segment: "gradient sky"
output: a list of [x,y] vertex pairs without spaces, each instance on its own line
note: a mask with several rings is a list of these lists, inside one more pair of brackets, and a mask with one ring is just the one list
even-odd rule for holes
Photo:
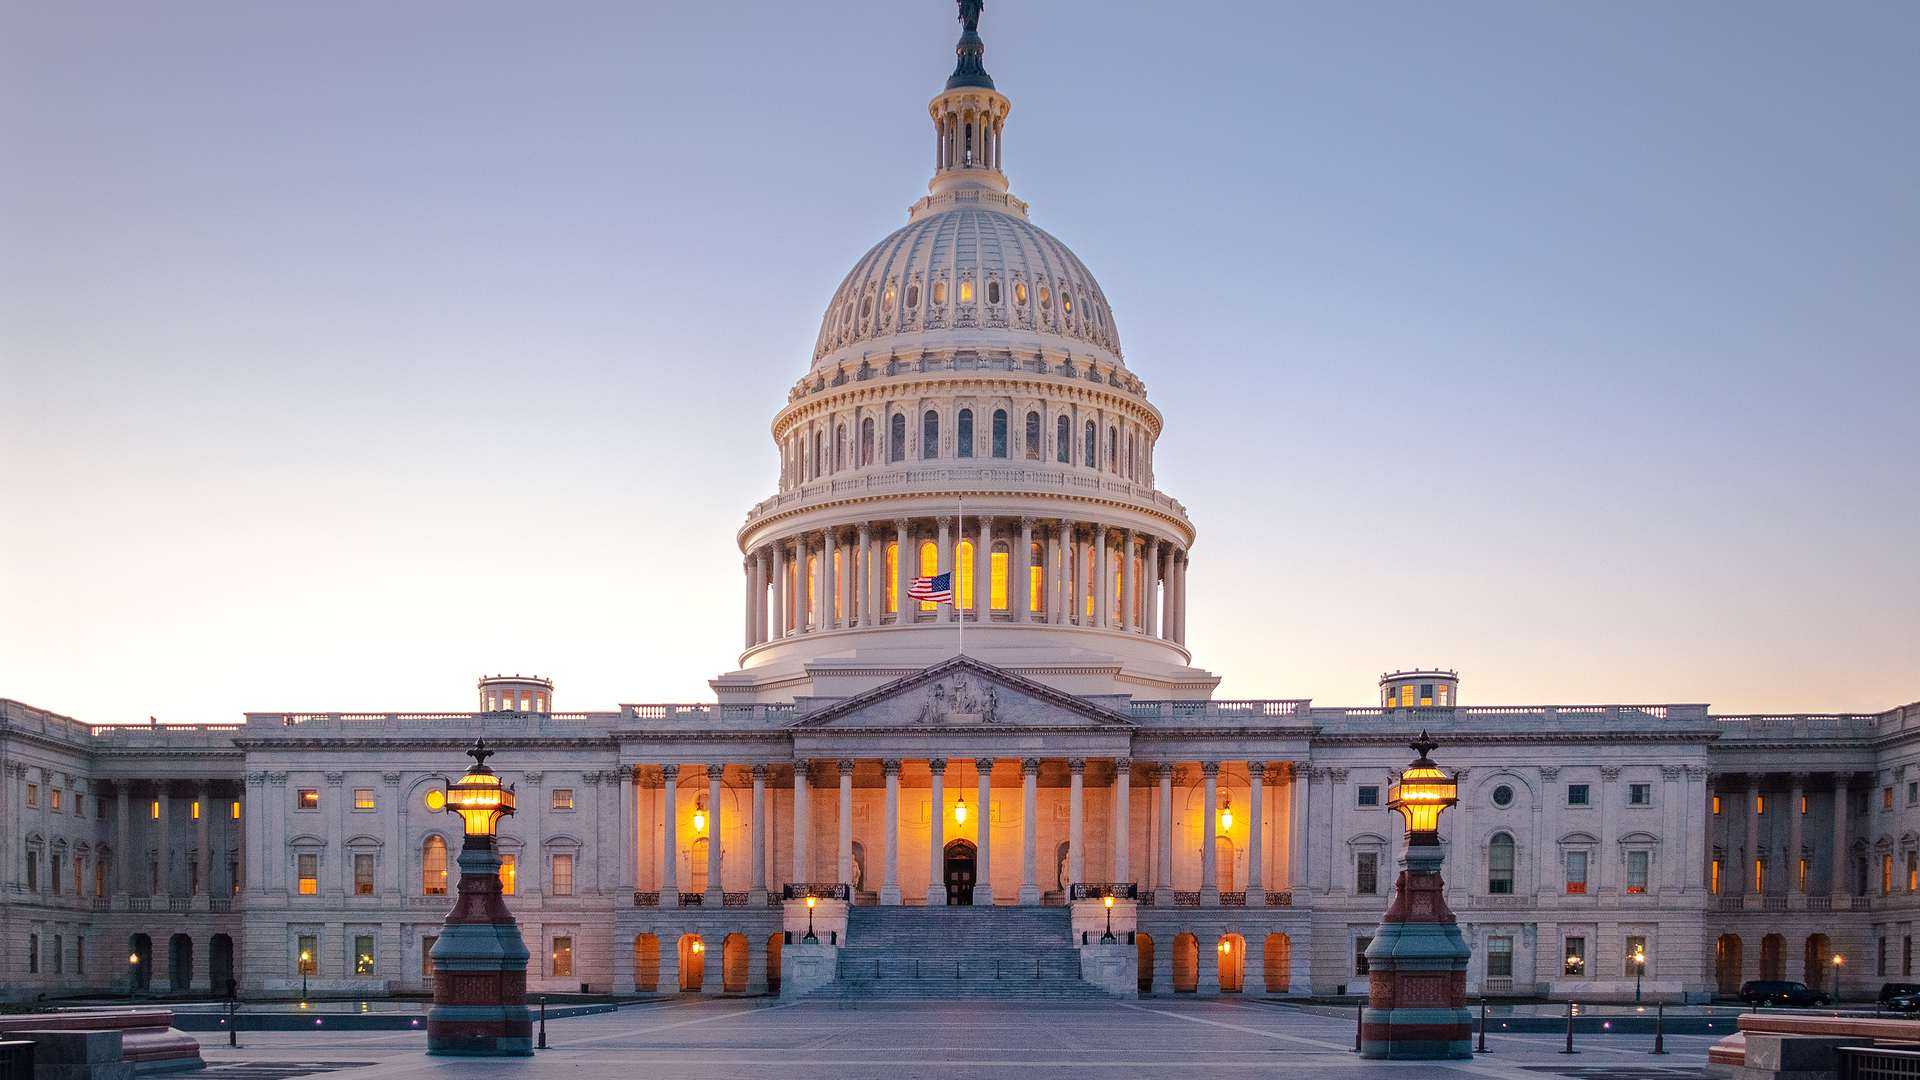
[[[482,670],[550,672],[562,709],[705,698],[741,645],[739,523],[777,478],[767,423],[807,364],[823,307],[846,270],[923,193],[931,156],[925,105],[950,71],[957,26],[949,0],[695,3],[112,3],[4,0],[0,24],[0,693],[94,721],[236,721],[244,709],[466,709]],[[1912,3],[1141,3],[988,0],[986,66],[1013,101],[1006,155],[1015,192],[1096,272],[1116,310],[1128,360],[1168,419],[1157,474],[1197,522],[1189,644],[1229,697],[1310,696],[1325,704],[1370,704],[1381,670],[1422,663],[1462,668],[1468,703],[1710,702],[1721,711],[1872,710],[1920,697],[1920,123],[1920,6]]]

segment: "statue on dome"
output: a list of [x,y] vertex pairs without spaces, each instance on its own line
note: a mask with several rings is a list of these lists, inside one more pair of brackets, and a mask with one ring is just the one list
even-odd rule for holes
[[970,32],[977,32],[979,18],[983,9],[983,0],[958,0],[959,18],[963,25],[964,30]]

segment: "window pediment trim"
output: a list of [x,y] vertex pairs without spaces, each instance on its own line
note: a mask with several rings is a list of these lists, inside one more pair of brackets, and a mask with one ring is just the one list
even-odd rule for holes
[[1564,847],[1581,846],[1596,846],[1599,842],[1597,838],[1585,832],[1576,831],[1565,834],[1558,840],[1558,844]]
[[300,834],[286,840],[287,847],[302,848],[323,848],[327,846],[327,841],[323,838],[308,834]]

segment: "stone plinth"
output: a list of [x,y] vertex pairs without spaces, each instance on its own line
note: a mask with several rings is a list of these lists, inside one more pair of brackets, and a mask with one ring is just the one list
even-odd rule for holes
[[1370,975],[1369,1002],[1361,1017],[1361,1057],[1380,1059],[1471,1059],[1472,1017],[1466,1007],[1465,978],[1470,952],[1444,899],[1440,869],[1443,857],[1438,845],[1409,845],[1396,885],[1394,899],[1366,953]]
[[458,860],[461,873],[456,901],[430,954],[434,969],[434,1004],[427,1017],[428,1054],[462,1056],[523,1056],[532,1054],[532,1020],[526,1005],[526,972],[530,956],[515,920],[504,904],[498,875],[500,862],[491,837],[467,837]]

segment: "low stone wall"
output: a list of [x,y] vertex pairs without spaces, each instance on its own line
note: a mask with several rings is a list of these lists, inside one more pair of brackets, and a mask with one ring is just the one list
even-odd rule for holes
[[1836,1051],[1841,1045],[1920,1044],[1920,1021],[1891,1018],[1749,1012],[1737,1017],[1737,1031],[1716,1043],[1708,1052],[1708,1068],[1717,1074],[1743,1080],[1759,1080],[1763,1078],[1836,1075],[1838,1066]]
[[0,1037],[33,1038],[39,1032],[111,1032],[118,1039],[121,1057],[140,1073],[200,1069],[205,1067],[197,1040],[173,1026],[173,1013],[169,1010],[138,1009],[117,1011],[28,1014],[0,1017]]

